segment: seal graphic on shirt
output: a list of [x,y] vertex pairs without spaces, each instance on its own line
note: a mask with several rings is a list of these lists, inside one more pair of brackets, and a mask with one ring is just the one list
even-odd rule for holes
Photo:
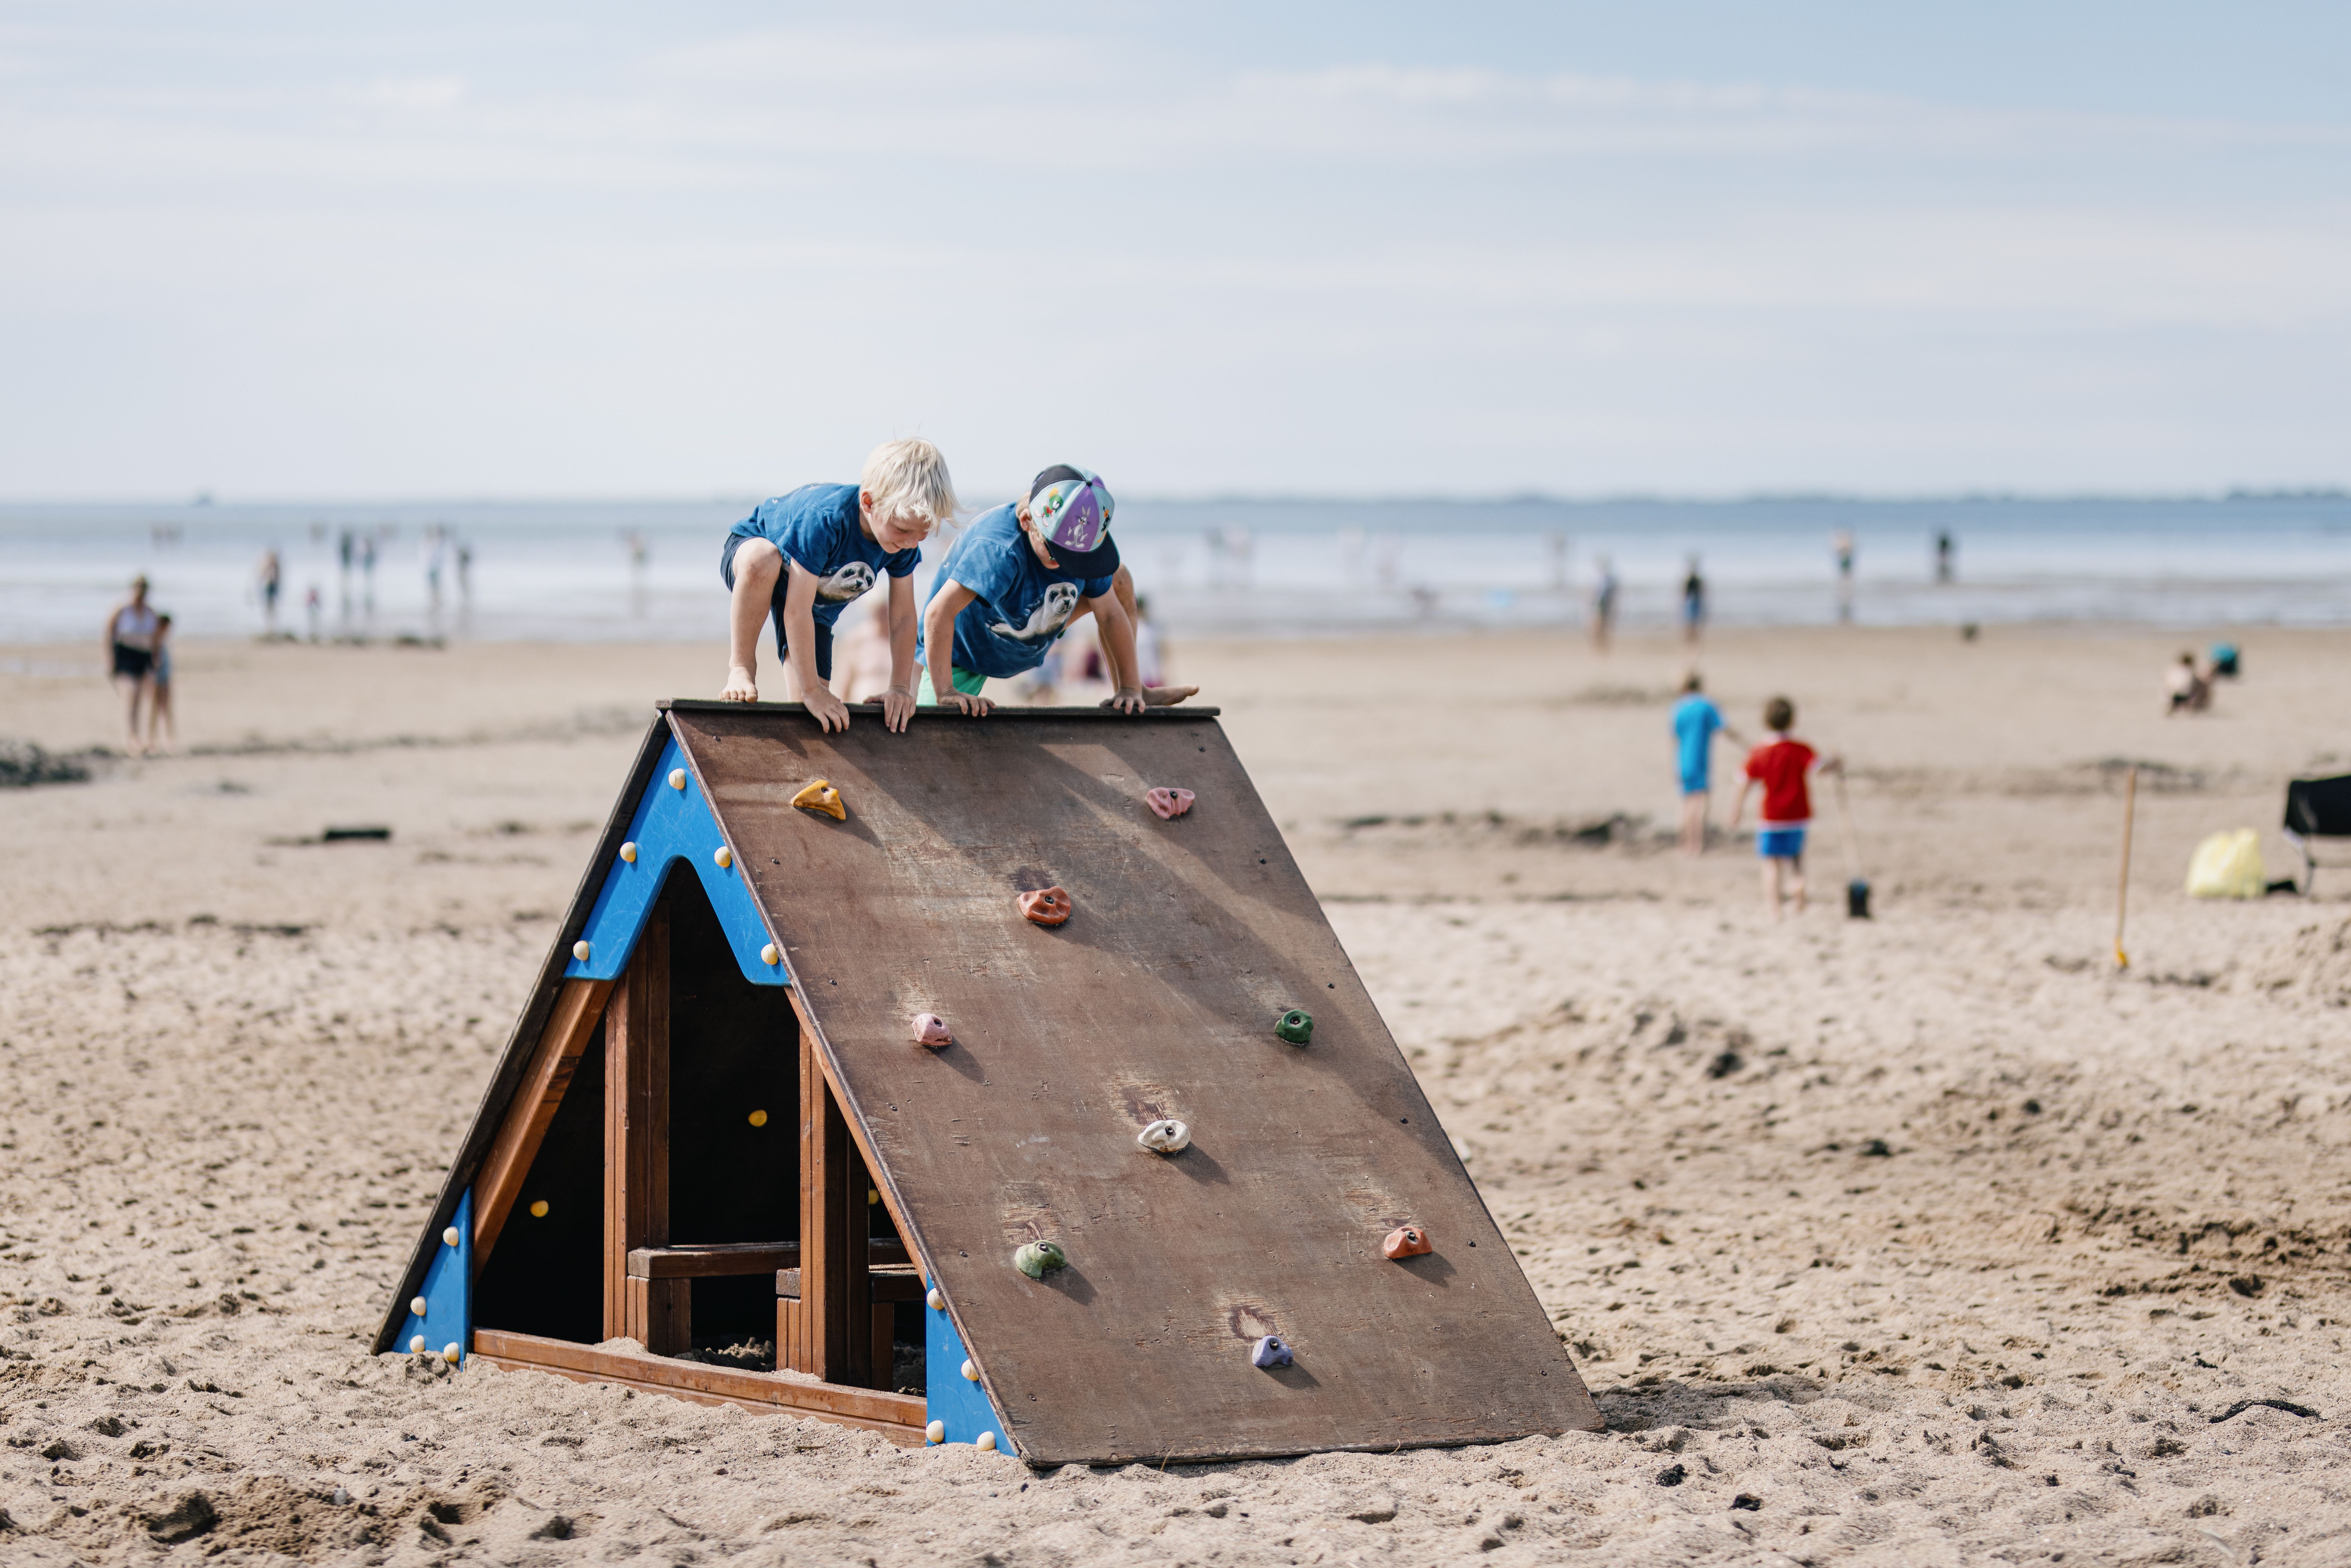
[[829,601],[848,601],[856,599],[870,590],[876,579],[872,568],[863,560],[852,560],[820,580],[816,591],[818,597]]
[[1025,643],[1033,643],[1057,635],[1071,619],[1079,597],[1077,584],[1057,580],[1048,586],[1043,598],[1024,626],[1017,629],[1003,622],[994,622],[989,629],[998,636]]

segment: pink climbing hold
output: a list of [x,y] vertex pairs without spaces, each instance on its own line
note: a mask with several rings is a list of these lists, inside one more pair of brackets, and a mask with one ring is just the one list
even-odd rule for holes
[[1163,820],[1171,820],[1188,811],[1196,798],[1192,790],[1178,788],[1158,787],[1146,791],[1146,801],[1152,810]]
[[915,1015],[912,1020],[914,1038],[917,1043],[933,1050],[944,1049],[953,1043],[953,1036],[946,1023],[935,1014],[925,1012]]
[[1405,1258],[1429,1254],[1432,1250],[1432,1245],[1425,1230],[1413,1225],[1395,1229],[1384,1238],[1382,1249],[1384,1257],[1392,1260],[1399,1260]]

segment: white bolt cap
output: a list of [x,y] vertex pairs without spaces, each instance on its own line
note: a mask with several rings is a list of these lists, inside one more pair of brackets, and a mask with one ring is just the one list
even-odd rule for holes
[[763,946],[760,954],[761,962],[772,967],[779,962],[780,953],[776,945],[770,943]]
[[716,864],[723,869],[730,867],[732,862],[731,849],[722,844],[715,851],[713,858]]
[[962,1376],[970,1381],[977,1382],[979,1375],[974,1363],[967,1358],[962,1364],[960,1370]]
[[931,1310],[942,1312],[945,1308],[945,1301],[943,1294],[937,1288],[934,1287],[927,1291],[925,1299],[926,1304]]
[[423,1336],[420,1334],[412,1338],[409,1347],[412,1353],[421,1354],[426,1350],[426,1342]]
[[942,1420],[932,1420],[925,1428],[925,1441],[934,1444],[943,1443],[945,1437],[945,1426]]
[[454,1225],[445,1228],[443,1234],[443,1239],[445,1245],[453,1247],[459,1245],[462,1238],[459,1228]]
[[668,780],[672,788],[682,790],[685,788],[687,774],[682,767],[672,770],[668,777]]
[[426,1298],[421,1295],[413,1299],[410,1304],[413,1314],[419,1317],[426,1316],[429,1304]]
[[462,1359],[462,1350],[460,1344],[453,1342],[444,1346],[442,1354],[444,1361],[451,1364],[457,1364]]
[[572,952],[575,959],[584,963],[590,959],[591,949],[590,943],[584,938],[574,943]]
[[622,862],[633,863],[638,859],[638,850],[635,841],[625,841],[618,852]]
[[996,1451],[998,1445],[997,1436],[991,1431],[981,1433],[976,1441],[975,1447],[979,1450],[985,1452]]

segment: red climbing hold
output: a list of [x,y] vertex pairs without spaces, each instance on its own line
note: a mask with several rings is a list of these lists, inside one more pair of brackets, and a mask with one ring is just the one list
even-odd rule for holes
[[1395,1229],[1384,1239],[1382,1249],[1384,1257],[1393,1260],[1431,1253],[1432,1245],[1425,1230],[1417,1227],[1407,1226]]
[[1057,926],[1066,922],[1071,916],[1073,907],[1070,894],[1058,885],[1042,890],[1024,893],[1019,895],[1019,904],[1022,914],[1031,922],[1041,925]]
[[1194,791],[1178,788],[1159,787],[1149,789],[1146,794],[1146,801],[1152,810],[1163,820],[1171,820],[1188,811],[1196,798]]

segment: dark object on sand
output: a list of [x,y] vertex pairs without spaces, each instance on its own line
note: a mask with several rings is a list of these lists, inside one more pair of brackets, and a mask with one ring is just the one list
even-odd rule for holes
[[2256,1406],[2266,1406],[2303,1418],[2319,1418],[2319,1413],[2309,1407],[2279,1398],[2254,1398],[2237,1401],[2221,1414],[2210,1417],[2211,1425],[2224,1422]]
[[1844,772],[1840,769],[1835,778],[1835,792],[1845,864],[1848,873],[1846,891],[1848,918],[1867,919],[1871,917],[1869,906],[1869,883],[1862,873],[1863,853],[1846,793]]
[[1848,882],[1846,889],[1848,917],[1855,919],[1870,919],[1869,900],[1870,883],[1865,879],[1855,878]]
[[2283,836],[2304,858],[2306,876],[2300,891],[2306,894],[2312,891],[2318,864],[2309,840],[2322,838],[2351,838],[2351,774],[2320,779],[2297,779],[2289,781],[2283,821]]
[[44,784],[89,781],[92,771],[82,757],[52,755],[31,742],[0,738],[0,787],[25,788]]
[[329,826],[323,831],[321,842],[330,842],[348,841],[389,841],[392,831],[387,826],[349,825],[345,826]]
[[1682,1484],[1687,1478],[1687,1466],[1677,1463],[1659,1472],[1655,1478],[1656,1484],[1665,1487],[1674,1487]]

